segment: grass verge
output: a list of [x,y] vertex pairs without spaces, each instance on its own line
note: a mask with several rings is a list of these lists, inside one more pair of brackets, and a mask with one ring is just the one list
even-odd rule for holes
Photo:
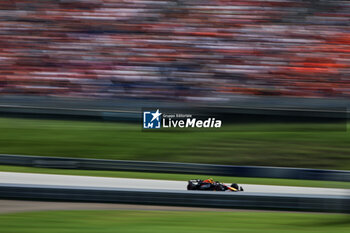
[[60,233],[64,232],[77,233],[97,233],[122,232],[165,233],[180,232],[184,233],[197,232],[207,233],[218,232],[259,232],[280,233],[297,232],[301,233],[306,232],[330,232],[337,233],[348,232],[350,225],[349,216],[336,214],[283,213],[263,212],[191,212],[175,211],[171,212],[163,211],[47,211],[43,212],[37,212],[21,213],[0,215],[0,231],[8,233]]
[[[208,131],[178,132],[141,132],[141,124],[76,121],[44,120],[37,119],[0,118],[0,154],[14,154],[86,158],[161,161],[205,163],[218,164],[250,165],[293,167],[307,167],[312,168],[350,170],[349,156],[350,152],[350,134],[345,131],[334,131],[335,125],[330,124],[326,125],[318,123],[312,124],[253,124],[225,125],[225,131],[215,132]],[[316,128],[321,127],[329,129],[324,131],[311,131],[307,129],[311,127]]]

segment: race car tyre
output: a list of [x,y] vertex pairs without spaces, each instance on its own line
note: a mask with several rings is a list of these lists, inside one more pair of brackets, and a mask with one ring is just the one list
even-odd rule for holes
[[217,185],[215,188],[216,191],[224,191],[228,189],[225,189],[223,185]]
[[238,184],[234,183],[232,183],[231,187],[236,189],[239,190],[239,188]]
[[242,191],[244,191],[243,187],[241,186],[239,190]]
[[194,190],[195,186],[195,184],[194,186],[192,182],[189,182],[187,186],[187,190]]

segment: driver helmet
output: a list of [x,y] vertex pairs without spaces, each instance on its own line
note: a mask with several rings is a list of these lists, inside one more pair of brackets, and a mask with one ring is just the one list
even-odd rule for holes
[[205,181],[208,183],[209,183],[213,184],[214,182],[213,178],[210,178]]

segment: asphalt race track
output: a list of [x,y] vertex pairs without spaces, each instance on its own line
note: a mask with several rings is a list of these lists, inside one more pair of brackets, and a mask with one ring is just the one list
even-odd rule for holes
[[[95,177],[87,176],[58,175],[26,173],[4,172],[0,172],[0,184],[14,184],[37,185],[46,185],[69,186],[83,187],[104,188],[115,188],[138,189],[167,190],[186,190],[187,181],[168,181],[162,180],[140,179],[118,178]],[[241,184],[242,185],[246,193],[264,193],[287,194],[321,194],[342,196],[346,196],[350,193],[348,189],[320,188],[283,186],[263,185]]]

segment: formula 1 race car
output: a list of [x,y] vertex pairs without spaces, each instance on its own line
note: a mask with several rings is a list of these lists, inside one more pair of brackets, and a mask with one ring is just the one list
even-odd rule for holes
[[228,186],[224,184],[217,181],[214,182],[213,179],[202,180],[198,179],[193,179],[195,180],[190,180],[188,181],[187,190],[193,190],[212,191],[234,191],[232,192],[244,191],[242,187],[243,186],[238,186],[238,184],[234,183],[231,184],[231,186]]

